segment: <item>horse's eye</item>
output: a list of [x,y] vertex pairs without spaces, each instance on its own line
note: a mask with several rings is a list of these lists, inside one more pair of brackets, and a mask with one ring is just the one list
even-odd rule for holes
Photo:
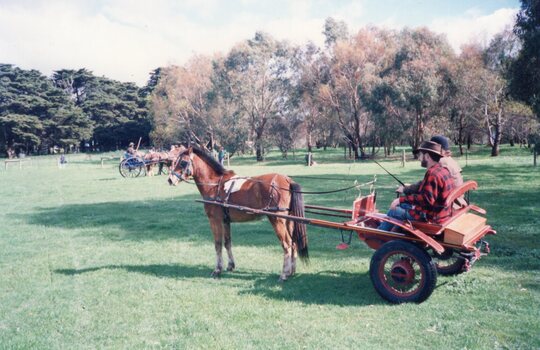
[[182,168],[186,168],[189,164],[189,162],[185,160],[181,160],[183,161],[180,161],[180,167]]

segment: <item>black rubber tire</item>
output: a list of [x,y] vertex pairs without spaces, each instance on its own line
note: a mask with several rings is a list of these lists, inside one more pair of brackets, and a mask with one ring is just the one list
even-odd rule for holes
[[436,285],[437,277],[437,272],[435,264],[430,255],[424,250],[411,243],[403,241],[395,240],[386,243],[382,246],[373,254],[370,265],[370,275],[374,288],[381,297],[392,303],[398,303],[411,302],[420,303],[426,300],[432,293]]
[[455,253],[451,250],[449,250],[441,255],[437,254],[433,254],[433,258],[438,274],[445,276],[457,275],[465,272],[464,266],[466,262],[465,258]]

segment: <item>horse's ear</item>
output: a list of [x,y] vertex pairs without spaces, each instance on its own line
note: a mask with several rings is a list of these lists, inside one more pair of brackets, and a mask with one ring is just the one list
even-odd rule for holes
[[193,151],[193,147],[191,146],[190,145],[187,149],[187,154],[191,155]]

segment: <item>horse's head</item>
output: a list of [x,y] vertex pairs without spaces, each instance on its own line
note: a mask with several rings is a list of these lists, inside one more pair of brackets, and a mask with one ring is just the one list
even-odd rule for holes
[[193,176],[193,158],[194,154],[192,148],[190,147],[179,154],[179,155],[173,163],[172,168],[168,180],[169,184],[175,186],[181,181],[188,181],[191,176]]

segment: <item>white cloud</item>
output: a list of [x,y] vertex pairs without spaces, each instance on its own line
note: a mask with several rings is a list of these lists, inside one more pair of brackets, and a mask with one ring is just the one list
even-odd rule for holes
[[[329,3],[306,0],[292,1],[276,0],[274,5],[261,11],[260,2],[253,0],[226,1],[216,0],[156,0],[152,1],[134,0],[113,0],[105,2],[57,0],[17,0],[12,2],[0,0],[0,63],[13,63],[24,69],[37,69],[49,76],[54,70],[86,68],[98,74],[122,81],[133,81],[140,85],[145,85],[150,70],[170,64],[182,64],[194,54],[211,54],[215,52],[225,52],[236,43],[252,37],[257,29],[268,32],[278,39],[286,39],[294,43],[303,43],[310,40],[321,46],[325,40],[322,33],[325,18],[330,16],[347,21],[352,32],[362,25],[361,17],[366,15],[363,1],[356,0],[336,6],[334,13],[320,11],[319,18],[311,14],[321,9],[320,5]],[[472,9],[462,16],[435,20],[429,27],[438,32],[447,33],[449,40],[455,49],[478,33],[489,38],[512,21],[517,9],[501,9],[489,15],[480,15],[478,9]],[[390,18],[383,24],[396,29],[398,20]],[[276,9],[275,13],[270,13],[270,9]]]
[[446,34],[449,42],[456,52],[460,52],[460,47],[464,44],[473,41],[487,45],[493,36],[501,31],[508,26],[513,26],[518,9],[504,8],[496,11],[488,15],[480,15],[478,10],[474,8],[466,12],[464,16],[460,17],[443,18],[435,19],[429,26],[433,31]]

